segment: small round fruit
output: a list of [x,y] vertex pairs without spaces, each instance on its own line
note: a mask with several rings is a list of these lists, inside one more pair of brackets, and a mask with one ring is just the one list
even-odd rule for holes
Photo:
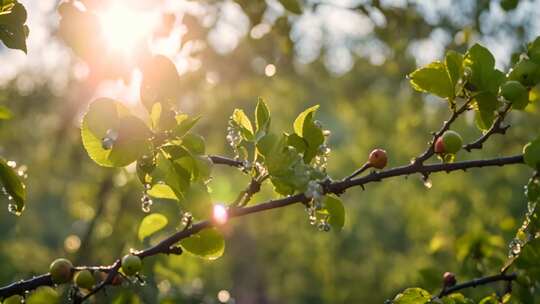
[[123,257],[122,262],[122,269],[125,274],[129,276],[134,275],[140,271],[142,267],[142,263],[141,259],[137,256],[133,255],[130,254]]
[[387,154],[385,150],[381,149],[374,149],[370,154],[368,159],[368,163],[373,167],[377,169],[383,169],[387,164],[388,159],[387,158]]
[[539,72],[540,67],[531,60],[523,60],[518,62],[510,72],[507,79],[518,81],[525,86],[529,87],[533,86],[538,82],[538,78]]
[[502,9],[506,11],[510,11],[514,9],[518,6],[519,2],[519,0],[501,0],[500,5]]
[[459,133],[456,132],[451,130],[447,130],[442,136],[442,142],[444,147],[444,151],[447,153],[453,154],[457,152],[462,148],[463,142],[462,138]]
[[524,146],[523,150],[524,158],[524,162],[529,166],[534,169],[540,169],[540,144],[539,140],[534,140],[536,141],[531,142]]
[[444,154],[445,152],[444,145],[442,139],[442,137],[438,137],[435,143],[434,148],[435,153],[440,154]]
[[50,266],[50,272],[52,280],[55,284],[59,284],[66,283],[70,281],[72,277],[72,270],[73,266],[71,262],[64,258],[59,258],[52,262]]
[[454,286],[457,282],[456,279],[455,274],[454,274],[450,272],[445,272],[443,275],[443,283],[445,287],[450,287]]
[[517,81],[513,80],[508,81],[501,86],[501,94],[506,100],[510,101],[515,109],[524,109],[527,105],[529,100],[528,96],[529,94],[527,88]]
[[90,289],[94,286],[95,282],[95,278],[89,270],[83,270],[76,273],[76,274],[74,279],[75,283],[78,287],[86,289]]
[[6,299],[1,303],[5,304],[19,304],[23,302],[23,297],[19,295],[14,295]]

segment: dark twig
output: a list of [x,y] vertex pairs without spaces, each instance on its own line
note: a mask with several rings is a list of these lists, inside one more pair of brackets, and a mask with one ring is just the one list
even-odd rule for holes
[[471,280],[454,286],[443,289],[439,294],[439,298],[449,295],[463,289],[472,288],[479,286],[488,284],[501,281],[511,282],[517,278],[517,274],[506,274],[502,273],[496,275],[488,276]]
[[435,143],[438,138],[443,135],[443,133],[447,131],[450,127],[453,122],[463,113],[470,109],[470,103],[472,99],[468,98],[465,102],[461,107],[454,111],[452,113],[448,120],[445,121],[442,126],[437,132],[433,133],[432,140],[428,144],[428,148],[419,156],[413,161],[413,164],[418,165],[422,164],[432,156],[435,154]]
[[238,160],[233,159],[221,156],[213,155],[209,155],[210,160],[215,164],[221,164],[230,166],[235,167],[241,167],[243,166],[243,162]]
[[[500,166],[523,163],[523,156],[521,155],[507,157],[450,163],[432,164],[425,165],[411,164],[382,171],[374,172],[362,177],[345,181],[330,183],[324,187],[326,193],[334,193],[339,194],[352,187],[364,185],[371,182],[377,182],[387,178],[402,176],[407,176],[413,174],[429,174],[437,172],[450,172],[460,170],[490,166]],[[215,225],[213,221],[207,220],[192,225],[188,228],[175,233],[166,238],[157,244],[135,254],[142,259],[159,254],[169,254],[176,243],[183,239],[195,234],[204,229]],[[250,214],[278,208],[298,203],[303,203],[308,200],[302,193],[283,198],[269,201],[251,206],[231,209],[229,212],[229,218],[244,216]],[[13,283],[4,287],[0,288],[0,298],[5,298],[15,294],[24,294],[24,292],[33,290],[41,286],[51,286],[52,282],[49,274],[45,274],[28,280]],[[98,269],[108,273],[107,277],[90,292],[82,298],[82,302],[92,295],[98,292],[106,286],[111,284],[112,280],[120,268],[121,261],[119,259],[109,266],[104,266],[86,267],[88,269]],[[78,267],[75,269],[84,269],[85,267]]]
[[510,125],[503,126],[502,123],[504,120],[511,107],[511,104],[507,103],[503,108],[498,114],[497,118],[495,119],[490,127],[483,135],[473,142],[467,144],[463,146],[463,149],[470,152],[474,149],[482,149],[484,142],[488,140],[491,135],[496,134],[500,134],[504,135],[510,126]]
[[362,165],[362,166],[347,177],[343,180],[346,181],[350,180],[352,179],[365,171],[370,168],[371,168],[371,164],[367,162]]

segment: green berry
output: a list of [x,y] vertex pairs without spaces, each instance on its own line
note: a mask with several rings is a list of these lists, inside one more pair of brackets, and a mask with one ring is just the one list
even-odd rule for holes
[[1,303],[5,304],[19,304],[23,302],[23,297],[19,295],[14,295],[6,299]]
[[140,271],[142,267],[142,263],[141,259],[137,256],[133,255],[130,254],[123,257],[122,262],[122,269],[125,274],[129,276],[130,276],[134,275]]
[[52,280],[55,284],[59,284],[66,283],[70,281],[72,277],[72,270],[73,266],[71,262],[64,258],[59,258],[52,262],[50,266],[50,272]]
[[534,169],[540,169],[540,139],[538,139],[532,142],[531,142],[524,146],[523,150],[524,158],[524,162],[529,166]]
[[519,4],[519,0],[501,0],[500,5],[503,10],[508,11],[514,10],[518,5]]
[[462,138],[459,133],[456,132],[451,130],[447,130],[442,136],[442,142],[444,147],[444,151],[447,153],[453,154],[457,152],[462,148],[463,142]]
[[513,108],[520,110],[524,109],[527,105],[529,100],[529,94],[527,88],[519,82],[514,80],[510,80],[505,83],[501,86],[501,90],[500,92],[503,97],[507,100],[512,103]]
[[77,273],[76,274],[74,280],[76,285],[81,288],[90,289],[94,286],[95,282],[95,278],[89,270],[83,270]]
[[540,72],[540,67],[531,60],[520,60],[514,67],[510,72],[507,79],[518,81],[525,86],[530,87],[536,85],[540,79],[539,80]]

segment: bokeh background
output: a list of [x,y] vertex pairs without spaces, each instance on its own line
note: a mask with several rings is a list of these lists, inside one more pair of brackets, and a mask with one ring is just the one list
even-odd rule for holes
[[[364,162],[370,150],[378,146],[388,151],[391,166],[401,165],[422,152],[432,132],[448,115],[447,105],[438,98],[414,93],[405,76],[418,66],[443,58],[446,48],[463,52],[478,41],[494,52],[498,68],[506,70],[514,55],[524,50],[526,42],[540,35],[540,1],[520,0],[516,9],[505,11],[499,1],[477,0],[404,1],[305,0],[302,14],[289,14],[277,0],[144,1],[140,0],[82,1],[76,7],[96,12],[104,39],[101,44],[94,43],[96,29],[86,27],[81,19],[69,20],[69,13],[58,13],[59,0],[22,0],[29,13],[28,54],[0,46],[0,103],[13,111],[14,119],[0,122],[0,153],[26,169],[29,201],[21,218],[9,214],[6,201],[0,215],[0,281],[1,285],[47,271],[50,260],[64,255],[79,264],[108,264],[132,248],[142,248],[176,229],[179,219],[179,208],[171,201],[155,201],[152,210],[166,213],[171,224],[162,234],[144,244],[136,238],[138,224],[143,217],[140,200],[143,191],[132,169],[112,169],[96,166],[85,153],[80,140],[79,122],[82,114],[91,100],[103,96],[120,99],[144,117],[138,93],[142,73],[132,63],[138,52],[162,53],[174,61],[181,76],[179,110],[203,116],[196,130],[206,138],[209,153],[232,155],[225,139],[228,116],[236,106],[252,112],[258,96],[265,98],[273,114],[273,128],[290,130],[294,117],[307,106],[321,104],[318,118],[332,133],[329,173],[339,179]],[[234,220],[226,227],[226,252],[222,258],[209,262],[187,255],[145,259],[145,281],[142,287],[135,284],[113,289],[93,300],[97,303],[380,303],[406,287],[421,286],[432,291],[440,287],[442,272],[454,271],[460,280],[497,272],[508,252],[508,245],[526,210],[523,188],[531,172],[522,165],[431,175],[432,189],[426,188],[418,175],[368,185],[365,191],[356,188],[343,195],[348,216],[344,231],[324,233],[309,225],[306,211],[299,205]],[[460,160],[516,154],[540,130],[539,103],[532,103],[524,113],[514,113],[508,118],[512,126],[507,136],[494,136],[482,151],[458,154]],[[230,202],[249,180],[234,168],[215,168],[211,186],[215,201]],[[474,126],[473,116],[466,116],[454,126],[469,142],[481,135]],[[66,294],[61,288],[57,297],[48,290],[40,303],[64,302]],[[274,196],[270,186],[254,197],[253,204]],[[468,295],[485,294],[489,289],[471,290]]]

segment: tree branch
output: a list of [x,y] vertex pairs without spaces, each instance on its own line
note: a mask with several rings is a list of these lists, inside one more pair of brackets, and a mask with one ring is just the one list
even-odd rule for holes
[[[417,174],[427,175],[438,172],[449,172],[489,166],[500,166],[523,163],[523,155],[516,155],[514,156],[481,160],[466,161],[453,163],[431,164],[426,165],[415,163],[378,172],[374,171],[367,175],[359,178],[325,184],[324,187],[325,193],[341,194],[346,190],[352,187],[358,186],[362,186],[368,183],[380,181],[387,178]],[[197,223],[184,230],[175,233],[153,246],[134,254],[142,259],[159,254],[169,254],[172,247],[181,240],[195,234],[208,227],[217,226],[217,223],[210,220],[206,220]],[[229,218],[244,216],[250,214],[283,207],[298,203],[304,203],[308,200],[303,193],[298,194],[279,199],[269,201],[251,206],[239,208],[231,208],[229,211]],[[41,286],[48,286],[53,285],[49,273],[27,280],[13,283],[4,287],[0,288],[0,298],[6,298],[12,295],[19,294],[24,294],[24,292],[33,290]],[[77,270],[86,269],[91,269],[103,271],[108,273],[107,278],[100,283],[88,294],[82,298],[82,302],[106,286],[111,284],[113,278],[118,272],[121,262],[118,258],[111,266],[76,267]]]
[[437,138],[443,135],[443,133],[450,129],[451,124],[463,113],[470,109],[469,105],[473,99],[469,98],[465,102],[460,108],[452,112],[452,113],[448,120],[445,121],[442,126],[437,132],[433,133],[432,140],[428,144],[428,148],[419,156],[413,161],[414,164],[419,165],[423,164],[428,159],[435,154],[435,145]]
[[517,278],[517,274],[507,274],[503,273],[495,275],[474,279],[451,287],[445,288],[439,293],[439,298],[443,297],[464,289],[470,288],[474,288],[478,286],[484,285],[500,281],[504,281],[511,282]]
[[498,114],[497,118],[493,122],[489,129],[479,138],[473,142],[470,143],[463,146],[463,149],[470,152],[474,149],[482,149],[484,143],[488,138],[494,134],[505,134],[510,125],[502,126],[502,123],[504,120],[511,107],[511,103],[507,103],[504,107]]
[[233,167],[241,167],[244,165],[242,161],[229,158],[221,156],[213,155],[209,155],[210,160],[215,164],[219,164],[226,165]]

